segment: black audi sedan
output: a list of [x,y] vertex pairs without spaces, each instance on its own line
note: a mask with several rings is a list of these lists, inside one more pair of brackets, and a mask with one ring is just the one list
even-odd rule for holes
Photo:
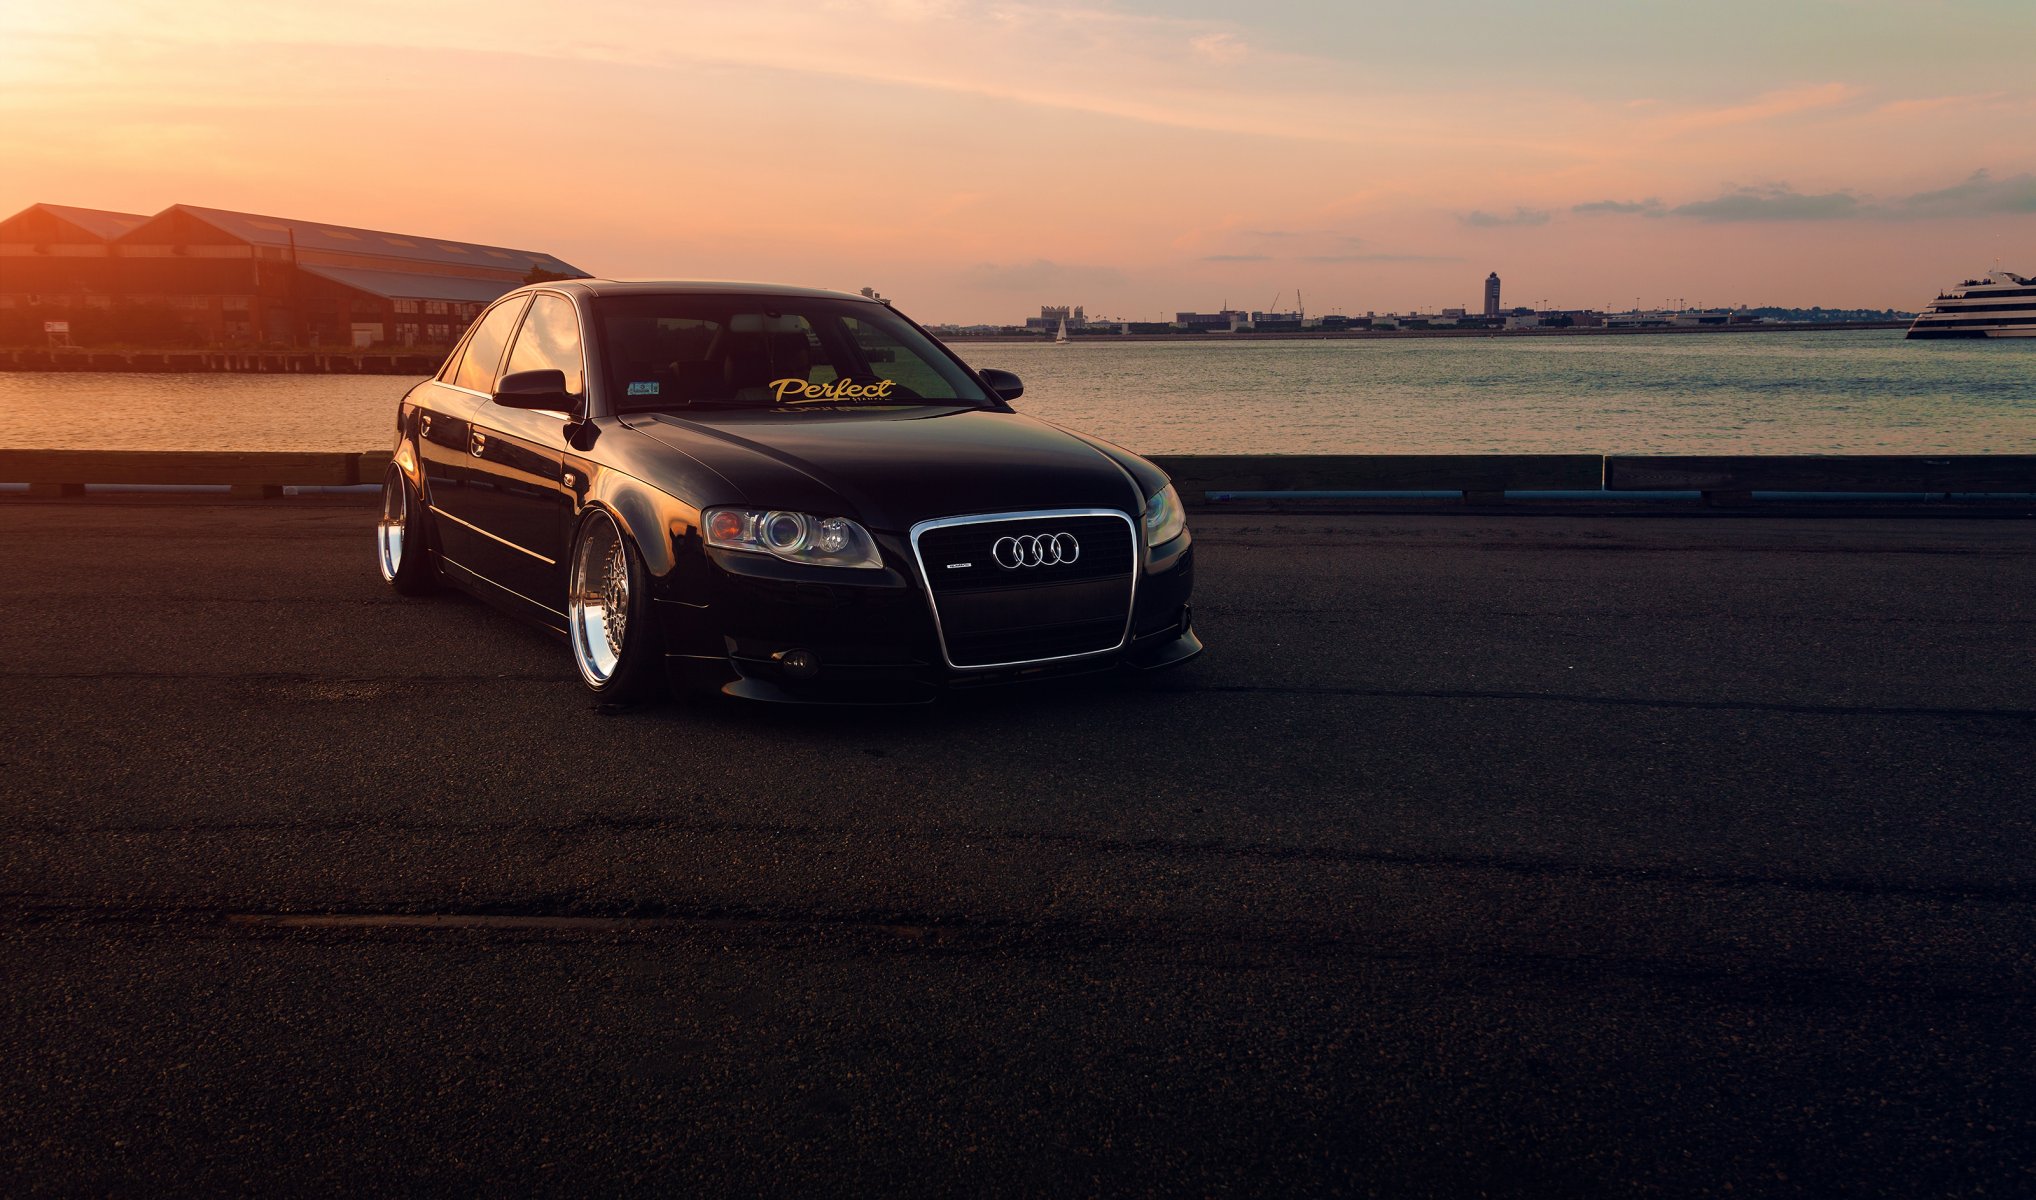
[[438,374],[402,398],[376,535],[380,571],[397,592],[414,596],[444,580],[564,634],[586,687],[611,701],[638,701],[662,685],[779,702],[904,702],[934,698],[943,689],[1126,666],[1152,669],[1185,661],[1202,649],[1190,621],[1192,556],[1180,498],[1158,467],[1120,448],[1013,411],[1021,381],[1005,371],[975,371],[887,303],[851,294],[768,285],[573,280],[530,285],[505,295],[480,316]]

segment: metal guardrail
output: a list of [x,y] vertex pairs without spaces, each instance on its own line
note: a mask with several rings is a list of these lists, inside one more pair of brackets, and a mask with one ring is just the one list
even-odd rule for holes
[[[1749,502],[1755,493],[2015,495],[2036,494],[2036,455],[1912,456],[1728,456],[1551,454],[1435,455],[1378,454],[1370,455],[1154,455],[1189,504],[1198,508],[1240,492],[1254,498],[1332,498],[1345,493],[1456,494],[1470,503],[1499,503],[1510,494],[1595,495],[1617,500],[1641,493],[1698,494],[1713,505]],[[0,450],[0,484],[27,484],[32,495],[81,496],[88,484],[180,488],[225,486],[234,496],[275,497],[287,487],[328,488],[378,484],[386,468],[390,452],[274,452],[23,450]]]
[[1600,455],[1533,454],[1529,455],[1437,455],[1377,454],[1369,455],[1158,455],[1152,459],[1173,478],[1176,488],[1190,504],[1202,503],[1208,494],[1237,492],[1426,491],[1460,492],[1467,501],[1491,502],[1503,499],[1505,491],[1596,491],[1603,486],[1604,457]]
[[1712,504],[1749,502],[1755,492],[1828,493],[2021,494],[2036,492],[2036,455],[1904,456],[1608,456],[1605,461],[1605,488],[1612,492],[1649,491],[1696,491]]

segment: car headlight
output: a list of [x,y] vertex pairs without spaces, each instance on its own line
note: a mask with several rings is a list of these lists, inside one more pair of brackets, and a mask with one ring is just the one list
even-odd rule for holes
[[770,554],[782,560],[810,565],[855,568],[881,568],[882,560],[872,536],[855,521],[842,517],[820,517],[793,511],[719,508],[706,511],[703,522],[709,544],[728,549]]
[[1179,536],[1185,529],[1185,513],[1180,499],[1174,487],[1170,484],[1148,499],[1144,520],[1145,542],[1148,547],[1159,546]]

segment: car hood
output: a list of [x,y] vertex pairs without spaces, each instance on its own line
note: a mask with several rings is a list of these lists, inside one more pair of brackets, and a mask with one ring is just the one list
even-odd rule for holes
[[627,418],[631,427],[701,462],[727,481],[738,494],[717,502],[853,516],[872,528],[896,532],[935,516],[1056,508],[1105,508],[1139,514],[1144,498],[1128,470],[1094,444],[1044,422],[1010,412],[913,408],[875,411],[707,412],[692,414],[643,414]]

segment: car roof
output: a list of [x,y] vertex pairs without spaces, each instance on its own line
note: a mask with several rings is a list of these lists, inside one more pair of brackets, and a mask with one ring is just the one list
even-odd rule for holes
[[781,284],[735,281],[612,280],[593,278],[577,278],[547,282],[530,286],[582,292],[594,296],[617,296],[679,294],[750,295],[833,299],[880,303],[862,295],[830,290]]

